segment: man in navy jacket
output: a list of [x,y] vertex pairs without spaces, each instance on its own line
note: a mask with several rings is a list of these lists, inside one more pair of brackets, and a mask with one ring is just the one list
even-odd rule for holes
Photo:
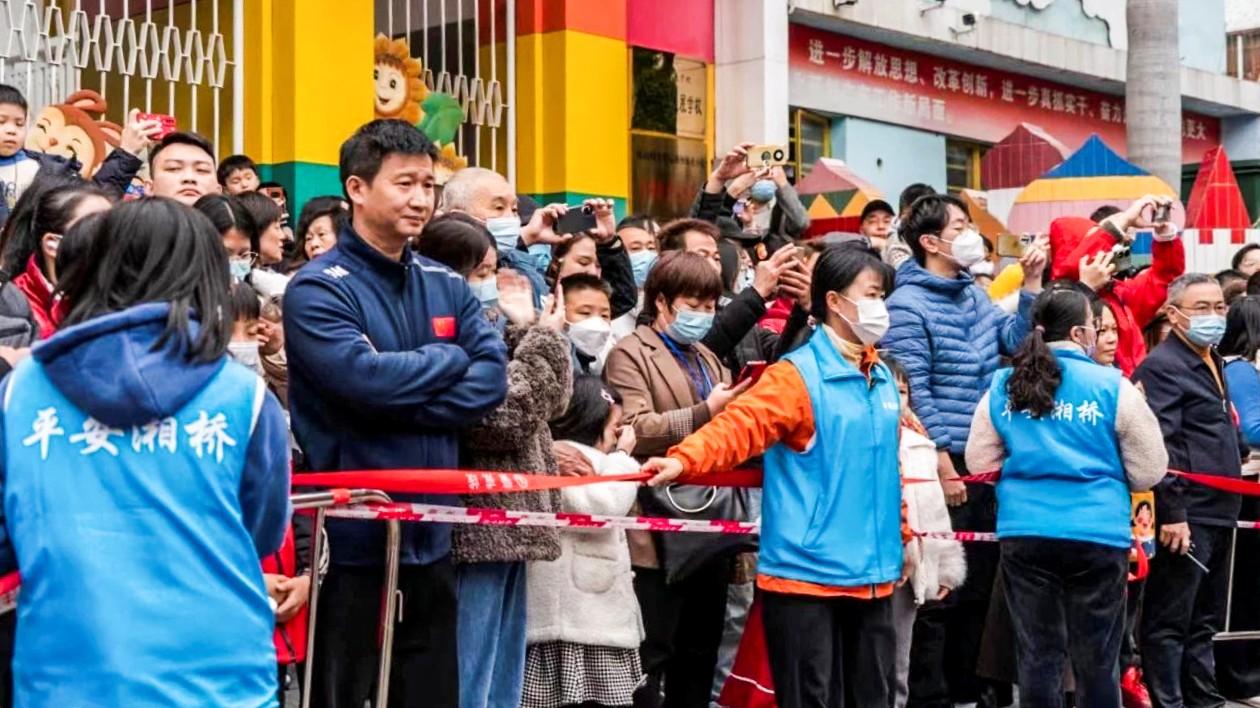
[[[341,148],[340,176],[352,210],[351,224],[339,236],[338,246],[302,269],[287,288],[284,310],[293,429],[312,471],[406,468],[457,469],[460,431],[499,405],[506,395],[506,349],[501,339],[481,313],[481,305],[458,274],[413,252],[410,246],[433,214],[435,147],[421,132],[401,120],[376,120],[360,128]],[[385,529],[380,522],[329,520],[331,564],[321,592],[312,694],[314,706],[362,706],[375,680]],[[390,703],[402,706],[458,706],[455,575],[450,558],[450,528],[441,524],[403,524],[401,594],[393,664]],[[398,495],[399,499],[458,505],[457,497]]]
[[[1156,520],[1161,548],[1151,562],[1143,607],[1141,639],[1144,676],[1155,706],[1194,706],[1225,705],[1215,681],[1213,635],[1223,629],[1233,535],[1241,505],[1241,497],[1170,475],[1155,487]],[[1150,353],[1134,374],[1163,430],[1171,469],[1237,479],[1250,450],[1240,436],[1220,355],[1214,349],[1224,332],[1226,305],[1220,284],[1210,275],[1189,273],[1169,284],[1167,315],[1174,332]]]

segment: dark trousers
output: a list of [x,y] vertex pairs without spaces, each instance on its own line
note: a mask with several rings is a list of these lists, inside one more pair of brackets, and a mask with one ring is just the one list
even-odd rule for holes
[[725,620],[725,612],[731,567],[729,559],[723,559],[695,571],[688,577],[676,583],[666,583],[664,570],[635,568],[634,584],[644,621],[645,639],[640,648],[641,661],[651,694],[658,694],[663,683],[665,708],[708,708]]
[[1128,583],[1125,610],[1125,627],[1121,647],[1120,662],[1122,670],[1132,667],[1140,667],[1141,663],[1139,650],[1140,620],[1140,614],[1146,581],[1144,579]]
[[[1260,630],[1260,531],[1243,530],[1237,533],[1236,542],[1231,615],[1228,628],[1222,625],[1222,629],[1234,632]],[[1215,643],[1216,674],[1221,694],[1229,699],[1242,700],[1260,695],[1260,640],[1229,640]],[[1245,520],[1260,520],[1260,497],[1243,497],[1241,518]]]
[[775,689],[775,699],[779,708],[886,708],[893,702],[895,670],[895,639],[891,599],[826,598],[765,592],[761,595],[766,646]]
[[1144,677],[1155,708],[1204,708],[1221,706],[1225,703],[1216,686],[1212,636],[1222,628],[1226,595],[1228,567],[1232,529],[1199,525],[1191,523],[1192,555],[1210,570],[1206,573],[1187,556],[1170,552],[1162,548],[1152,561],[1147,583],[1143,615],[1141,640]]
[[[942,602],[928,601],[919,610],[914,628],[908,683],[910,708],[949,708],[954,703],[972,703],[980,698],[984,686],[975,673],[999,557],[997,543],[969,543],[963,545],[968,568],[966,581]],[[967,485],[968,501],[962,506],[949,508],[953,528],[957,531],[992,532],[996,526],[996,499],[993,487],[986,485]],[[961,473],[963,469],[960,456],[954,462]]]
[[[457,610],[454,569],[448,557],[426,566],[403,566],[400,570],[398,589],[402,592],[394,638],[389,693],[389,705],[411,708],[458,707],[459,693],[456,630]],[[321,708],[362,708],[364,701],[374,696],[380,653],[379,647],[383,569],[333,566],[323,581],[319,602],[312,686],[312,705]]]
[[1028,537],[1003,539],[1000,543],[1002,576],[1016,636],[1021,707],[1028,708],[1063,708],[1065,660],[1069,659],[1076,685],[1075,700],[1076,708],[1121,708],[1119,655],[1124,626],[1124,608],[1128,558],[1128,548],[1113,548],[1087,542]]

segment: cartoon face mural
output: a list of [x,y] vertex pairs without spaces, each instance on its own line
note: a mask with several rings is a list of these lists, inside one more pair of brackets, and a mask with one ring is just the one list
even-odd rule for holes
[[422,68],[419,61],[411,57],[408,46],[401,40],[392,40],[383,34],[378,34],[375,40],[375,65],[374,69],[375,117],[379,119],[402,119],[414,125],[420,120],[420,103],[428,93],[421,77]]
[[25,145],[27,149],[77,160],[80,164],[80,174],[86,178],[92,175],[110,152],[120,144],[122,128],[116,124],[100,120],[107,107],[104,99],[95,91],[85,90],[76,92],[67,98],[64,103],[47,106],[41,111],[28,131]]

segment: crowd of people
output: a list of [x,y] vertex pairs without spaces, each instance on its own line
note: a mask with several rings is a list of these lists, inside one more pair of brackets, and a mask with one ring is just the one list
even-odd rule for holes
[[[306,472],[409,469],[584,477],[649,473],[648,484],[609,480],[551,490],[395,495],[396,500],[526,511],[760,522],[759,536],[437,523],[403,524],[389,699],[392,705],[514,708],[739,706],[949,708],[955,705],[1108,708],[1220,707],[1227,698],[1260,706],[1260,642],[1213,642],[1222,630],[1260,629],[1260,538],[1235,524],[1260,517],[1260,503],[1169,472],[1256,480],[1260,426],[1260,246],[1246,245],[1222,274],[1185,273],[1185,250],[1159,196],[1049,223],[1017,259],[996,260],[961,200],[920,184],[863,210],[859,232],[804,239],[810,220],[782,167],[749,168],[745,143],[719,159],[688,214],[661,223],[646,214],[617,219],[612,201],[538,205],[497,172],[468,167],[437,186],[434,143],[404,121],[373,120],[341,146],[342,193],[308,200],[292,225],[286,195],[245,155],[221,160],[203,137],[131,118],[123,145],[89,183],[59,161],[22,150],[27,105],[18,91],[0,85],[0,179],[10,200],[0,238],[0,360],[3,440],[0,572],[21,571],[18,611],[0,616],[3,705],[272,705],[296,688],[319,707],[358,708],[374,697],[380,654],[385,528],[380,522],[328,519],[326,558],[311,558],[313,524],[289,502]],[[1151,266],[1117,272],[1116,257],[1144,229],[1155,234]],[[762,487],[724,486],[712,475],[738,467],[762,470]],[[955,531],[996,532],[998,542],[960,542]],[[320,587],[314,638],[306,636],[313,584]],[[1000,471],[996,485],[967,478]]]

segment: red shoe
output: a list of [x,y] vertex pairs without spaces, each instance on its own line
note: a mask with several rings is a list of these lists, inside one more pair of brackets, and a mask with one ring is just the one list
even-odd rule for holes
[[1121,684],[1122,701],[1124,708],[1152,708],[1152,703],[1146,686],[1142,681],[1140,673],[1136,667],[1129,667],[1123,672]]

